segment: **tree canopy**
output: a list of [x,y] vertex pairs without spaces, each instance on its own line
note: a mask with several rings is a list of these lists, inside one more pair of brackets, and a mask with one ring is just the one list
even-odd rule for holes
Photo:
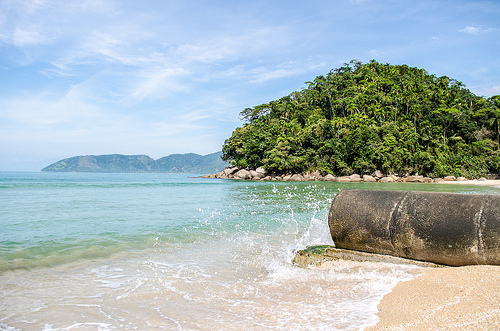
[[304,88],[274,101],[243,110],[240,114],[247,123],[236,129],[223,145],[223,158],[236,166],[252,168],[263,167],[275,173],[298,173],[317,170],[335,175],[368,174],[376,170],[399,174],[419,174],[436,177],[448,175],[464,176],[472,178],[500,172],[500,95],[487,98],[477,96],[466,88],[463,83],[445,76],[437,77],[422,69],[401,65],[382,64],[373,60],[365,64],[355,60],[339,68],[332,70],[325,76],[318,76]]

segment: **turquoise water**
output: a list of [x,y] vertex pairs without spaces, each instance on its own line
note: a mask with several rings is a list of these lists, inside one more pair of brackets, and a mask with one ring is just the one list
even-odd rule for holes
[[469,193],[500,193],[500,188],[448,185],[308,182],[304,183],[237,181],[194,178],[184,175],[154,174],[19,173],[0,172],[0,329],[45,330],[113,330],[136,329],[206,330],[273,329],[357,330],[376,322],[376,304],[399,281],[412,278],[421,271],[415,267],[375,263],[338,262],[329,270],[300,269],[290,263],[294,250],[315,244],[331,244],[327,226],[327,214],[332,198],[341,188],[357,188],[447,191]]

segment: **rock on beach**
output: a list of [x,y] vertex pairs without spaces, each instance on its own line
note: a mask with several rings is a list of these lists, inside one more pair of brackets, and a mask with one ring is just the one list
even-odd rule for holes
[[[345,183],[359,183],[364,182],[373,183],[377,182],[382,183],[402,182],[407,183],[438,183],[453,184],[458,183],[462,184],[493,185],[500,185],[500,180],[489,180],[483,177],[476,180],[471,180],[464,177],[447,176],[443,178],[435,178],[425,177],[417,174],[413,175],[409,174],[402,177],[394,174],[385,174],[378,170],[374,172],[370,175],[366,174],[352,174],[348,176],[336,176],[329,173],[323,174],[317,170],[312,172],[300,173],[274,174],[261,167],[255,169],[232,167],[226,168],[219,173],[202,176],[202,178],[234,179],[241,180],[285,181],[325,181]],[[498,175],[490,176],[496,179]]]

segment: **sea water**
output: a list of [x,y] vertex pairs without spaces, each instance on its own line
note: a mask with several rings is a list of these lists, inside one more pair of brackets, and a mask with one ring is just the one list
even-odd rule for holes
[[336,193],[343,188],[451,191],[469,193],[500,193],[499,188],[422,184],[407,184],[307,182],[265,182],[203,179],[185,175],[159,174],[116,174],[0,172],[0,330],[323,330],[360,330],[377,322],[377,304],[398,282],[411,279],[423,271],[418,267],[385,263],[338,261],[326,269],[300,268],[291,263],[294,251],[311,245],[332,244],[327,223],[328,209]]

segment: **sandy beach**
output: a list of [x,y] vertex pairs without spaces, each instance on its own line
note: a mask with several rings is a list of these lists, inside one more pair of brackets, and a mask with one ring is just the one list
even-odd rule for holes
[[487,186],[500,186],[500,180],[482,180],[484,181],[476,180],[469,180],[465,181],[447,181],[439,183],[440,184],[449,184],[468,185]]
[[410,281],[398,283],[393,291],[386,295],[378,306],[378,315],[380,320],[376,326],[366,328],[367,331],[382,330],[500,330],[500,266],[467,266],[461,267],[430,268],[421,276]]

